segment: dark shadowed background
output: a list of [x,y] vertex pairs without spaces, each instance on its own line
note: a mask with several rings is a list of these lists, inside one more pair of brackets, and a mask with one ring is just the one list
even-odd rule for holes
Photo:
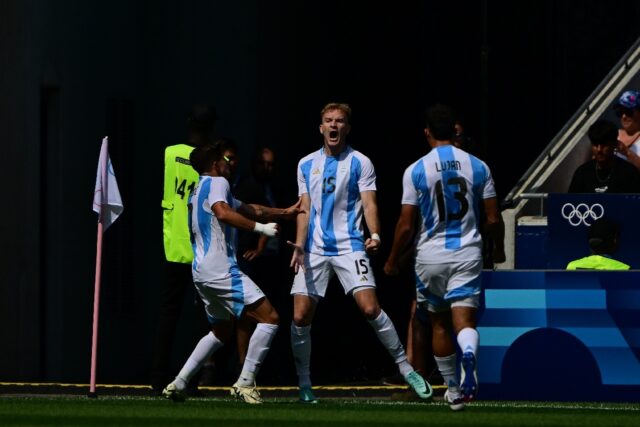
[[[383,241],[388,251],[399,207],[402,171],[426,150],[421,121],[424,108],[438,101],[457,108],[469,134],[477,140],[479,156],[491,166],[501,199],[639,35],[640,4],[637,0],[500,2],[496,1],[400,1],[373,5],[352,1],[83,1],[7,0],[0,2],[0,136],[5,160],[0,171],[5,195],[0,224],[3,245],[0,269],[0,380],[89,381],[89,372],[96,222],[91,203],[101,138],[109,134],[111,156],[125,206],[124,215],[106,232],[98,382],[146,383],[161,277],[162,242],[161,219],[163,147],[185,141],[187,112],[194,102],[211,101],[219,110],[218,136],[233,136],[240,144],[245,172],[254,146],[271,145],[278,155],[280,187],[289,203],[296,199],[295,168],[299,158],[322,145],[317,128],[321,106],[330,101],[348,102],[353,109],[351,144],[372,158],[377,171]],[[352,303],[335,285],[314,326],[314,376],[316,383],[372,379],[393,371],[393,365]],[[381,301],[404,337],[412,283],[396,283],[379,274],[385,252],[375,261]],[[177,370],[196,340],[191,303],[185,302],[188,316],[183,321],[174,363]],[[293,383],[293,365],[276,367],[270,354],[262,381]],[[281,334],[288,334],[289,304],[284,303]],[[274,353],[282,361],[288,357],[285,338]],[[288,288],[290,276],[273,278]],[[342,353],[346,362],[335,364]]]

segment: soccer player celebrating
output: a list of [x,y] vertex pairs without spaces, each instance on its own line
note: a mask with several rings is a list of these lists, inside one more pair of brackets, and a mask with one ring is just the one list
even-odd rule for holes
[[[422,399],[428,399],[432,394],[432,389],[409,363],[393,323],[379,305],[375,290],[375,282],[368,256],[377,252],[381,242],[379,234],[380,227],[376,198],[375,170],[369,158],[349,146],[346,141],[350,128],[351,109],[347,104],[331,103],[322,108],[319,130],[324,140],[323,147],[302,158],[298,164],[297,177],[302,212],[297,219],[296,243],[287,242],[295,249],[290,262],[296,274],[291,292],[294,300],[293,322],[291,326],[291,342],[298,376],[300,401],[306,403],[317,402],[311,387],[310,372],[311,339],[310,331],[317,304],[325,295],[329,279],[336,273],[346,294],[351,294],[360,310],[372,326],[381,342],[394,359],[406,381]],[[365,239],[362,223],[363,214],[371,237]]]
[[[465,404],[476,397],[477,389],[476,357],[479,341],[476,325],[476,316],[481,290],[480,276],[482,267],[482,241],[480,233],[481,207],[485,213],[485,230],[493,239],[493,261],[499,263],[505,260],[503,245],[504,227],[499,211],[492,177],[488,166],[477,158],[451,144],[455,129],[456,117],[452,109],[441,104],[427,109],[425,135],[432,150],[407,168],[403,177],[403,191],[401,212],[396,227],[393,245],[384,268],[386,274],[393,275],[398,273],[398,257],[414,235],[415,219],[419,215],[420,230],[415,242],[416,246],[415,265],[417,293],[417,302],[429,311],[432,327],[433,352],[439,369],[448,387],[444,397],[453,410],[462,410]],[[451,326],[462,351],[460,383],[456,377],[456,355]]]
[[280,209],[258,205],[244,204],[232,197],[228,179],[231,173],[230,164],[231,160],[224,155],[224,145],[219,141],[211,145],[205,145],[195,148],[190,155],[191,164],[201,177],[189,201],[189,224],[194,255],[192,266],[193,280],[197,290],[204,303],[207,316],[211,324],[211,331],[201,339],[174,381],[163,390],[163,396],[175,401],[184,399],[184,391],[189,380],[202,366],[207,359],[230,338],[230,317],[250,319],[257,325],[250,339],[246,357],[238,380],[231,389],[231,394],[240,400],[252,404],[263,403],[255,384],[255,377],[268,351],[278,328],[278,314],[258,286],[238,268],[235,247],[237,228],[249,230],[272,237],[278,235],[278,225],[274,222],[264,224],[256,221],[272,221],[295,218],[299,211],[300,202],[286,209]]

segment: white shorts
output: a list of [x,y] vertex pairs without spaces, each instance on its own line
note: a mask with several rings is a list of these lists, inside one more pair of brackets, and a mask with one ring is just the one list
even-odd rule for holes
[[300,268],[294,279],[291,294],[296,294],[319,297],[324,297],[327,289],[328,283],[335,273],[343,287],[346,294],[356,292],[362,288],[375,288],[375,281],[367,252],[362,251],[334,256],[328,256],[310,253],[305,253],[305,273]]
[[218,281],[210,282],[193,282],[205,306],[205,310],[210,323],[214,323],[220,320],[229,320],[232,315],[239,319],[245,307],[260,300],[265,297],[261,289],[247,276],[243,272],[233,273],[227,277]]
[[417,303],[431,312],[438,312],[447,311],[452,307],[458,306],[478,308],[480,300],[482,260],[439,264],[424,264],[416,263],[415,267],[416,279]]

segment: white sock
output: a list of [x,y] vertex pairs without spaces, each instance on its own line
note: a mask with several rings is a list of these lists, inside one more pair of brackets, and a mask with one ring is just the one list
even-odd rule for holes
[[459,346],[463,353],[471,352],[476,356],[479,342],[479,335],[476,329],[466,327],[458,333],[457,337],[457,341]]
[[291,343],[299,385],[301,387],[311,387],[310,372],[311,339],[310,333],[311,325],[299,327],[292,323],[291,326]]
[[435,361],[447,387],[458,387],[458,382],[456,378],[456,362],[457,357],[455,353],[444,357],[440,357],[434,356]]
[[258,323],[255,330],[251,336],[249,343],[247,354],[240,376],[237,382],[239,386],[253,386],[255,383],[255,378],[269,350],[272,341],[278,329],[278,325],[274,324]]
[[199,371],[202,366],[213,353],[218,349],[224,345],[211,331],[198,342],[198,343],[191,354],[176,378],[174,382],[179,390],[184,390],[192,376]]
[[403,347],[400,341],[396,330],[392,322],[382,309],[379,315],[375,320],[369,320],[369,322],[375,331],[380,341],[388,351],[398,366],[401,374],[405,376],[414,370],[412,366],[409,363]]

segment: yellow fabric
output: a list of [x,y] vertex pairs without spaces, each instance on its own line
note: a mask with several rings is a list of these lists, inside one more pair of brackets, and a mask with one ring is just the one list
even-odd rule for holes
[[566,270],[581,270],[585,269],[592,270],[626,270],[630,269],[630,266],[614,259],[599,255],[592,255],[570,262],[567,266]]
[[188,227],[188,210],[187,205],[188,199],[199,179],[199,175],[190,165],[189,156],[194,147],[184,144],[166,147],[164,165],[164,191],[161,205],[163,209],[163,230],[165,255],[168,262],[191,263],[193,259],[193,254]]

